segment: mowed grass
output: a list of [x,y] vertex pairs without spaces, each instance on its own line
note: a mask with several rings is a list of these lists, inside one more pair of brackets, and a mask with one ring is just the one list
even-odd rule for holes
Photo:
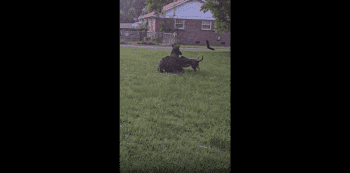
[[204,58],[199,64],[200,72],[194,72],[191,67],[184,67],[186,74],[162,74],[157,71],[158,63],[163,57],[170,55],[171,49],[144,49],[126,48],[120,47],[120,53],[120,160],[120,172],[138,171],[147,172],[163,172],[167,170],[174,172],[199,172],[226,171],[230,169],[230,143],[231,139],[230,130],[230,66],[231,60],[229,51],[204,51],[180,50],[186,58],[193,58],[202,53]]

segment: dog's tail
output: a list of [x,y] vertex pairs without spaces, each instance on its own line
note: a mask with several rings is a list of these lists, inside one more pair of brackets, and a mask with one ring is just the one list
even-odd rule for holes
[[202,59],[200,60],[198,60],[199,58],[198,56],[197,60],[199,62],[203,60],[203,56],[202,54]]
[[208,40],[206,40],[207,46],[208,49],[215,50],[214,48],[209,47],[209,43]]

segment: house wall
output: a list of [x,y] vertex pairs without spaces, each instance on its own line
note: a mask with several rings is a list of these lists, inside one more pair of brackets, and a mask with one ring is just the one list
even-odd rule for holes
[[[180,29],[178,32],[178,36],[177,37],[178,41],[182,44],[189,45],[206,45],[206,40],[208,40],[210,44],[211,45],[222,46],[224,45],[220,43],[224,41],[226,46],[230,45],[230,41],[231,35],[230,33],[225,33],[223,34],[219,33],[215,33],[213,27],[214,21],[212,21],[212,25],[211,30],[202,30],[202,20],[187,19],[185,22],[185,29],[183,30]],[[218,37],[220,37],[220,39],[218,42]],[[198,41],[201,43],[196,43]]]
[[155,20],[156,22],[155,18],[149,18],[148,21],[149,32],[154,32],[155,30]]
[[[228,46],[230,45],[231,37],[230,33],[215,33],[214,30],[214,20],[192,19],[186,19],[185,22],[185,29],[178,29],[176,41],[177,42],[181,44],[188,45],[206,45],[206,40],[208,40],[210,44],[210,45],[221,46]],[[156,36],[161,36],[157,40],[158,43],[162,42],[162,36],[160,29],[163,21],[168,22],[170,22],[170,28],[174,30],[174,19],[160,18],[156,18],[156,20],[149,20],[149,23],[150,31],[147,32],[147,37],[148,37],[152,38]],[[212,21],[211,30],[202,30],[202,21]],[[225,45],[220,43],[225,42]],[[220,39],[218,42],[218,37],[220,37]],[[199,41],[199,43],[195,42]]]
[[156,31],[156,19],[154,18],[153,17],[152,22],[151,30],[154,32]]
[[[190,19],[186,19],[185,22],[185,28],[184,30],[180,29],[178,31],[176,41],[182,44],[189,45],[206,45],[206,40],[208,40],[211,46],[212,45],[222,46],[224,45],[220,42],[225,42],[224,46],[230,45],[230,40],[231,36],[230,33],[225,33],[223,34],[219,33],[215,33],[213,28],[214,26],[214,20],[208,20],[212,22],[211,30],[202,30],[202,22],[203,20]],[[161,25],[163,21],[168,22],[170,22],[170,28],[174,30],[174,19],[173,19],[160,18],[156,19],[155,27],[155,31],[157,32],[161,32],[160,29]],[[220,37],[220,41],[217,41],[218,37]],[[201,43],[196,43],[198,41]]]
[[[152,38],[157,37],[155,36],[160,36],[163,34],[157,33],[155,32],[157,32],[156,29],[156,24],[158,19],[151,17],[152,18],[148,18],[148,26],[149,28],[147,33],[147,37]],[[163,38],[159,38],[158,37],[157,42],[161,42],[161,39]]]

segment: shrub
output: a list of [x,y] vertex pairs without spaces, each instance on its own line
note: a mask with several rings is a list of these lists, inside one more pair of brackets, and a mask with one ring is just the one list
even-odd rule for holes
[[172,25],[173,24],[169,21],[167,22],[163,21],[161,24],[160,31],[163,32],[173,32]]
[[156,41],[156,37],[153,37],[151,40],[151,42],[155,42]]
[[140,24],[138,28],[139,29],[147,31],[148,27],[148,23],[144,23],[146,24]]

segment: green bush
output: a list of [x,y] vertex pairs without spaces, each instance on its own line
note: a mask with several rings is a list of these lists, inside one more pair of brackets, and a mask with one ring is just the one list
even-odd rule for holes
[[161,38],[161,35],[159,35],[154,37],[151,39],[151,42],[156,43],[154,42],[160,41],[162,41],[158,39]]
[[138,28],[139,29],[147,31],[148,27],[148,23],[144,23],[146,24],[140,24]]
[[151,40],[151,42],[155,42],[156,38],[157,37],[153,37]]
[[159,44],[152,42],[147,43],[150,45],[159,45]]

